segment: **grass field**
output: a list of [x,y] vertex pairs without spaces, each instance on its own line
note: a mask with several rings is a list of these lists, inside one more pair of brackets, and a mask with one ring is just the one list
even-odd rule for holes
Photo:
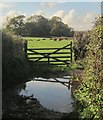
[[62,47],[70,43],[72,40],[64,40],[66,39],[59,41],[60,40],[54,41],[55,40],[50,40],[50,38],[46,38],[44,39],[46,40],[42,40],[45,38],[32,37],[25,37],[22,39],[26,39],[28,42],[28,48],[51,48],[58,47],[56,48]]
[[[73,40],[64,40],[66,39],[61,40],[57,39],[55,42],[54,38],[52,41],[50,38],[44,38],[30,37],[25,37],[22,39],[26,39],[28,42],[28,48],[62,48],[62,47],[67,45],[71,43],[70,42]],[[46,53],[50,53],[56,51],[54,50],[34,50],[37,52],[44,53],[45,52]],[[71,56],[68,54],[52,54],[54,55],[49,55],[53,57],[55,56]],[[27,57],[42,57],[42,55],[36,55],[38,54],[34,55],[30,55]],[[60,50],[59,52],[70,52],[70,50],[68,49],[64,50]],[[61,60],[70,60],[70,58],[69,57],[67,58],[58,58]],[[43,59],[39,60],[41,61],[46,61],[49,59],[45,58]],[[54,60],[55,59],[49,58],[53,61],[54,64],[56,62],[52,60]],[[27,52],[30,53],[32,52]],[[36,58],[35,60],[37,60]]]

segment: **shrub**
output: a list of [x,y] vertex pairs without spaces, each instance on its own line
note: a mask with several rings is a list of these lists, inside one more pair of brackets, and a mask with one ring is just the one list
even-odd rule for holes
[[81,119],[84,118],[95,120],[96,119],[102,120],[103,118],[103,79],[102,60],[103,48],[102,50],[103,43],[101,38],[103,38],[103,26],[96,26],[92,31],[90,37],[90,42],[88,46],[87,47],[88,50],[86,60],[86,64],[82,78],[82,82],[78,89],[78,90],[75,91],[75,97],[78,102],[78,112],[80,116],[79,116]]
[[74,37],[74,45],[73,49],[74,49],[75,60],[83,60],[81,59],[85,58],[87,49],[87,45],[88,45],[90,40],[89,39],[90,35],[90,31],[84,31],[86,32],[80,31],[79,32],[75,32]]
[[23,47],[23,43],[21,39],[22,38],[18,38],[14,36],[9,33],[3,32],[2,35],[2,54],[3,52],[2,57],[2,68],[3,88],[6,87],[7,87],[7,88],[17,84],[17,83],[21,82],[24,78],[27,79],[26,77],[28,76],[29,72],[29,65],[25,57]]

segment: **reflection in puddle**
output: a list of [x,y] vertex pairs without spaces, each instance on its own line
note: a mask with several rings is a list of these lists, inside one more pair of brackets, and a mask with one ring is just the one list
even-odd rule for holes
[[[26,86],[25,90],[22,89],[19,94],[25,96],[29,96],[33,95],[34,98],[36,98],[40,101],[41,105],[42,105],[47,108],[53,110],[60,112],[63,112],[68,113],[73,111],[73,107],[71,103],[73,103],[73,99],[71,97],[71,87],[68,91],[68,88],[65,86],[59,83],[46,82],[36,81],[31,81],[26,83]],[[64,81],[64,78],[56,78],[59,80]],[[48,79],[53,81],[53,78]],[[65,79],[66,83],[68,79]],[[40,79],[41,79],[43,78],[38,78]],[[37,79],[37,78],[33,78],[36,79]]]

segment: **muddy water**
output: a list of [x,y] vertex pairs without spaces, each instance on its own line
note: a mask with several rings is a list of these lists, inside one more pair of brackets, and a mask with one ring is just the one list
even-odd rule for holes
[[[44,81],[48,80],[44,78],[34,78],[34,79],[26,83],[26,85],[25,89],[22,89],[19,94],[25,96],[30,96],[32,95],[33,97],[38,99],[43,106],[51,110],[57,111],[59,112],[68,113],[73,111],[73,104],[72,106],[73,100],[71,96],[71,86],[70,89],[64,85],[58,82],[44,82],[39,80],[46,80]],[[67,82],[69,81],[69,77],[67,76],[63,77],[65,78],[57,78],[55,79],[65,82],[63,81]],[[50,81],[56,81],[52,78],[49,78],[51,79],[47,79]],[[40,81],[37,81],[38,80]]]

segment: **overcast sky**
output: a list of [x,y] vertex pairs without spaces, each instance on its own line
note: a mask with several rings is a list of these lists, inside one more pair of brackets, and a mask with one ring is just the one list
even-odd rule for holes
[[[6,0],[1,0],[4,1],[4,2],[0,3],[0,11],[2,10],[0,17],[1,17],[3,22],[5,22],[5,18],[8,17],[12,17],[16,15],[23,14],[28,17],[29,16],[34,15],[32,14],[42,15],[49,19],[53,16],[57,16],[61,17],[63,22],[67,24],[71,27],[72,27],[76,30],[87,30],[91,28],[95,19],[95,17],[101,14],[101,3],[99,2],[65,2],[68,0],[54,0],[58,2],[25,2],[27,1],[23,2],[5,2]],[[7,0],[9,1],[14,1],[12,0]],[[34,0],[32,1],[36,1],[38,0]],[[88,1],[92,1],[94,0],[90,0]],[[33,0],[28,0],[31,1]],[[20,0],[16,0],[18,1]]]

